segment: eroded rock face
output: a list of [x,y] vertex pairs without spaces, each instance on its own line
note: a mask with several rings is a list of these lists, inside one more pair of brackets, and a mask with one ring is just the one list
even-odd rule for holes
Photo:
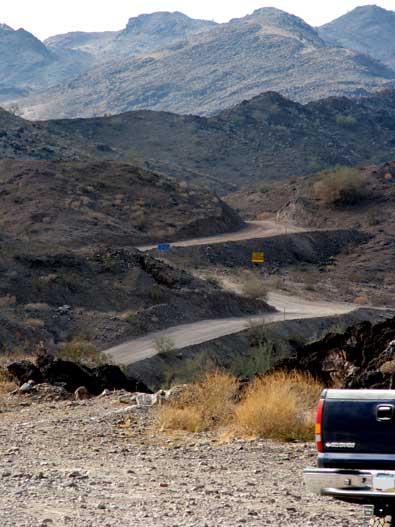
[[295,358],[282,361],[277,367],[281,369],[295,369],[309,372],[315,377],[323,381],[325,385],[356,389],[365,388],[393,388],[395,383],[395,317],[373,326],[370,322],[365,322],[353,327],[348,328],[344,334],[329,334],[322,340],[301,348]]
[[63,386],[68,392],[72,393],[76,391],[79,387],[84,386],[93,395],[98,395],[106,389],[112,390],[117,389],[124,389],[131,392],[136,392],[151,393],[149,389],[144,384],[133,378],[127,377],[118,366],[110,365],[104,365],[94,368],[89,368],[80,364],[55,358],[51,356],[47,355],[37,360],[37,367],[31,361],[21,361],[10,364],[7,368],[9,373],[13,376],[20,386],[32,379],[37,383],[45,383]]

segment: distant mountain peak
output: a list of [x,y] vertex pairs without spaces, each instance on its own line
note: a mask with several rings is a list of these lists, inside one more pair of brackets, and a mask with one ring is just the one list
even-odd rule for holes
[[334,44],[349,48],[362,53],[368,54],[381,61],[392,69],[395,69],[395,43],[393,37],[395,25],[395,11],[387,10],[376,5],[366,5],[358,7],[333,21],[319,28],[319,33],[322,39],[330,44]]
[[14,31],[13,28],[12,28],[6,24],[1,24],[0,22],[0,31]]
[[[254,11],[251,15],[249,15],[244,19],[248,22],[254,22],[259,23],[264,31],[277,30],[280,35],[288,34],[288,35],[310,43],[316,46],[322,46],[323,43],[316,30],[299,17],[286,12],[280,9],[272,7],[264,7]],[[242,21],[243,19],[240,19],[236,21]]]
[[156,12],[147,14],[142,14],[138,16],[130,18],[124,31],[124,32],[128,32],[141,29],[145,27],[162,28],[186,27],[201,26],[212,26],[217,24],[206,20],[198,20],[191,18],[184,14],[177,11],[173,12],[165,11]]

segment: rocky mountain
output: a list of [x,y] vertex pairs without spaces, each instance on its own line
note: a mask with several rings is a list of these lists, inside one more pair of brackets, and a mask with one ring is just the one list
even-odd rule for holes
[[55,53],[73,51],[83,53],[90,56],[91,66],[115,59],[118,63],[121,58],[129,58],[157,51],[161,52],[177,43],[186,39],[191,35],[204,31],[215,26],[215,22],[192,19],[179,12],[158,12],[150,14],[145,14],[130,19],[124,29],[120,31],[95,33],[75,32],[62,35],[57,35],[46,40],[44,44]]
[[196,184],[203,184],[223,194],[242,186],[262,181],[275,180],[312,173],[329,167],[385,161],[395,157],[395,91],[386,91],[372,96],[348,99],[344,97],[324,99],[304,105],[291,101],[271,91],[211,117],[185,116],[162,112],[140,111],[100,118],[64,120],[34,123],[12,116],[5,112],[0,113],[0,154],[2,158],[27,159],[122,160]]
[[47,90],[43,86],[32,95],[19,101],[25,116],[31,118],[84,117],[117,113],[138,109],[166,110],[181,113],[212,114],[258,95],[264,91],[275,90],[302,103],[332,95],[360,95],[385,87],[395,86],[395,71],[369,56],[325,43],[316,30],[299,18],[273,8],[256,10],[252,15],[223,24],[214,24],[192,20],[179,13],[159,13],[131,19],[125,30],[119,33],[89,34],[77,33],[50,38],[46,43],[48,49],[58,57],[75,57],[76,66],[82,68],[81,74],[69,75]]
[[15,30],[3,24],[0,28],[0,54],[1,58],[0,69],[0,101],[7,101],[26,95],[37,90],[41,90],[58,83],[71,76],[77,75],[87,68],[86,58],[71,51],[65,51],[58,54],[54,53],[32,34],[22,29]]
[[330,23],[319,28],[319,33],[322,39],[326,41],[329,45],[339,45],[356,51],[360,53],[368,54],[382,62],[393,69],[395,68],[395,44],[393,36],[395,25],[395,11],[389,11],[375,5],[368,5],[359,7]]

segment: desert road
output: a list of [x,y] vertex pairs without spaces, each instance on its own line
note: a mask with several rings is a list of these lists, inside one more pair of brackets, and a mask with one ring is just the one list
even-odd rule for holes
[[[259,220],[246,222],[247,227],[241,230],[235,232],[222,234],[203,238],[196,238],[172,243],[171,246],[176,247],[187,247],[203,245],[208,245],[224,243],[232,241],[238,241],[264,238],[284,234],[290,234],[302,232],[306,232],[307,230],[301,227],[297,227],[292,225],[286,225],[283,223],[278,223],[273,220],[267,220],[257,221]],[[143,252],[154,249],[158,246],[153,244],[136,247]]]
[[203,343],[227,335],[238,333],[247,328],[250,322],[259,322],[266,323],[307,318],[314,318],[347,314],[359,308],[354,304],[330,302],[310,301],[295,297],[275,292],[268,294],[267,302],[278,310],[277,312],[236,318],[206,320],[172,327],[137,338],[103,351],[108,355],[118,364],[128,365],[153,356],[158,353],[155,343],[157,339],[164,336],[170,339],[178,350],[188,346]]

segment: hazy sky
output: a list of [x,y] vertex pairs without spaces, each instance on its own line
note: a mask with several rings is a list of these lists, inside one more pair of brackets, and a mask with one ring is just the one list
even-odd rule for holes
[[[130,17],[145,13],[157,11],[180,11],[194,18],[202,18],[222,22],[251,13],[255,9],[266,6],[276,7],[297,15],[313,25],[320,25],[333,19],[360,5],[367,5],[374,3],[355,0],[273,0],[268,2],[264,0],[0,0],[0,21],[7,24],[16,29],[22,27],[31,32],[42,39],[52,35],[76,30],[91,31],[116,30],[123,28]],[[387,9],[395,10],[395,0],[380,0],[375,3]]]

